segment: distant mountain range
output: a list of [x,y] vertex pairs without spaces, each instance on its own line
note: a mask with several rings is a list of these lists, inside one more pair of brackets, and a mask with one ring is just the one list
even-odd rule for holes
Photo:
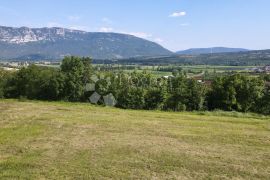
[[[252,50],[254,51],[236,52],[232,52],[209,54],[195,54],[189,55],[191,54],[177,55],[177,54],[166,56],[139,57],[118,60],[117,63],[122,64],[130,64],[153,65],[173,65],[171,64],[178,65],[213,65],[236,66],[261,66],[270,65],[270,50]],[[103,61],[103,63],[115,63],[115,61],[111,61]],[[101,63],[98,60],[93,63]]]
[[183,55],[193,55],[206,54],[223,53],[240,52],[245,52],[250,50],[246,49],[240,48],[235,48],[219,47],[215,47],[211,48],[194,48],[181,51],[176,52],[176,54]]
[[0,26],[0,59],[23,60],[58,60],[68,55],[85,56],[90,56],[96,59],[117,59],[144,56],[169,55],[173,54],[172,52],[153,42],[130,35],[114,33],[89,32],[60,28],[33,28],[23,27],[17,28]]

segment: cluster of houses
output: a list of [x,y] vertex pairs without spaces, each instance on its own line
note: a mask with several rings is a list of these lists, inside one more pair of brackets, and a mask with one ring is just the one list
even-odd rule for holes
[[261,67],[257,67],[249,69],[251,71],[257,73],[265,73],[269,74],[270,72],[270,65],[266,65],[268,66]]
[[29,63],[27,62],[1,62],[1,65],[4,67],[14,68],[25,67],[29,66]]
[[29,65],[29,63],[27,62],[0,62],[0,67],[1,67],[5,70],[10,71],[19,70],[19,68],[24,67],[30,66]]
[[18,70],[23,67],[27,67],[31,64],[42,65],[48,66],[46,65],[52,65],[57,64],[57,65],[61,64],[58,62],[42,61],[38,62],[34,62],[20,61],[9,61],[5,62],[3,61],[1,62],[0,60],[0,67],[5,70],[10,71]]

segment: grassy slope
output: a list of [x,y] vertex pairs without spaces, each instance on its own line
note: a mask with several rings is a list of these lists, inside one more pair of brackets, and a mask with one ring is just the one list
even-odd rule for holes
[[216,179],[232,178],[247,179],[270,179],[270,173],[270,119],[266,117],[258,117],[251,115],[237,115],[241,117],[233,117],[226,113],[221,114],[209,113],[204,114],[196,113],[177,113],[134,111],[97,107],[86,104],[31,102],[19,102],[11,100],[0,100],[0,178],[61,179],[95,178],[100,179],[108,178],[119,179],[135,178],[148,179],[203,179],[207,178]]

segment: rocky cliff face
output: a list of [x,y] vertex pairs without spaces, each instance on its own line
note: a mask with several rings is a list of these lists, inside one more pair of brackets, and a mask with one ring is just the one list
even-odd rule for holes
[[140,56],[167,55],[172,53],[156,43],[129,35],[113,33],[101,33],[89,32],[60,28],[31,28],[25,27],[17,28],[0,26],[0,59],[20,59],[25,60],[60,59],[67,55],[86,56],[90,56],[97,59],[103,59],[126,58]]
[[19,44],[20,43],[24,43],[40,41],[55,41],[61,39],[69,39],[74,38],[75,35],[82,34],[86,34],[86,32],[61,28],[37,28],[33,29],[26,27],[17,28],[0,26],[0,41],[11,43],[15,43]]

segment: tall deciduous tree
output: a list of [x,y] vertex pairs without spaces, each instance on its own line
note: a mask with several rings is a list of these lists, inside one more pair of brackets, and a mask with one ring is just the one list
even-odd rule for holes
[[65,78],[64,92],[63,96],[64,96],[66,100],[73,101],[79,101],[82,99],[85,92],[85,86],[87,82],[90,78],[91,68],[90,59],[71,56],[72,57],[65,57],[62,62],[61,67],[61,72],[64,74]]

